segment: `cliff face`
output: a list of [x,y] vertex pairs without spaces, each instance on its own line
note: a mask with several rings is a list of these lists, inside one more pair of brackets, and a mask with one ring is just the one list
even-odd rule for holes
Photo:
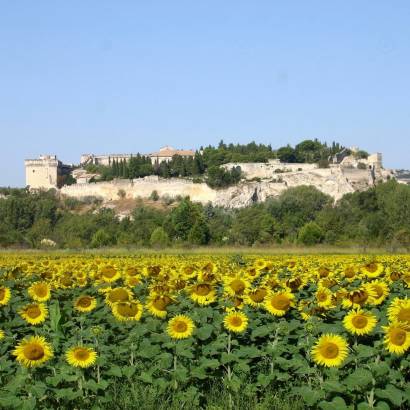
[[378,170],[373,176],[370,170],[345,169],[338,167],[325,169],[315,169],[280,173],[260,181],[244,181],[237,185],[225,189],[217,190],[212,189],[204,183],[198,184],[188,180],[178,179],[159,179],[155,177],[148,177],[131,181],[121,180],[110,182],[76,184],[69,186],[65,186],[60,190],[61,194],[79,199],[91,196],[98,197],[105,201],[112,201],[117,199],[125,193],[125,198],[149,198],[153,191],[157,191],[159,196],[172,198],[189,196],[193,201],[205,204],[210,202],[216,205],[228,208],[238,208],[248,206],[253,203],[265,201],[268,197],[278,197],[280,193],[289,188],[304,185],[313,186],[324,193],[330,195],[336,200],[340,199],[344,194],[366,189],[373,185],[376,180],[386,180],[390,171]]

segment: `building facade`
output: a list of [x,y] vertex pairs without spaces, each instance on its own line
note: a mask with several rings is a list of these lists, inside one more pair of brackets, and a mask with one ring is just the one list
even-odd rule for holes
[[37,159],[29,159],[25,160],[25,166],[26,186],[32,189],[46,189],[57,188],[62,185],[62,178],[70,173],[72,167],[64,164],[60,161],[58,159],[56,155],[42,155]]

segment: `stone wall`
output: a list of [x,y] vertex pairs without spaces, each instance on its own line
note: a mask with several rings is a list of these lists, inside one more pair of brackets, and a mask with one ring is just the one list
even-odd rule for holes
[[133,181],[123,180],[117,180],[110,182],[76,184],[62,187],[60,192],[65,195],[81,199],[87,197],[94,196],[109,201],[119,199],[119,191],[124,191],[127,198],[149,198],[153,191],[157,191],[158,195],[161,197],[167,196],[171,198],[190,196],[192,200],[204,203],[213,202],[216,196],[216,192],[203,183],[199,184],[195,184],[188,180],[178,179],[161,179],[148,177],[146,178],[134,179]]
[[234,167],[240,167],[245,178],[248,179],[258,178],[263,179],[270,179],[275,178],[283,173],[290,172],[303,172],[312,170],[317,169],[317,164],[295,163],[283,163],[278,160],[271,160],[267,163],[229,163],[222,166],[228,170]]

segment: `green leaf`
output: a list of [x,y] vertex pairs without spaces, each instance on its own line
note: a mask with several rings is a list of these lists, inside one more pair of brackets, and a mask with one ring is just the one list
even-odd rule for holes
[[152,375],[146,372],[142,372],[139,377],[139,379],[146,383],[150,384],[154,381],[152,379]]
[[307,386],[302,386],[304,387],[298,387],[293,389],[294,392],[301,396],[305,403],[309,406],[314,406],[319,400],[323,398],[324,394],[324,392],[319,390],[313,389]]
[[375,389],[375,396],[382,399],[387,399],[396,406],[400,406],[402,403],[404,398],[403,391],[397,388],[391,384],[389,384],[383,389]]
[[371,384],[373,380],[373,376],[371,372],[370,371],[366,369],[358,368],[352,373],[349,376],[348,375],[344,381],[349,390],[362,390]]
[[331,380],[327,380],[322,385],[324,390],[330,393],[343,393],[345,390],[344,386],[338,381]]
[[122,372],[120,367],[117,365],[112,365],[105,373],[106,375],[111,376],[120,377],[122,376]]
[[358,358],[367,358],[371,357],[375,355],[375,350],[373,347],[365,345],[359,344],[356,349]]
[[374,409],[379,410],[390,410],[390,406],[384,401],[379,401],[374,408]]
[[136,368],[133,366],[125,366],[127,367],[123,367],[122,370],[123,375],[129,379],[130,378],[135,374]]
[[370,368],[373,374],[378,377],[384,376],[388,374],[390,370],[390,366],[385,362],[381,362],[379,363],[375,363],[370,366]]
[[35,397],[26,397],[28,398],[24,398],[23,402],[21,404],[21,410],[32,410],[36,408],[36,401]]
[[271,333],[272,331],[270,327],[266,325],[264,325],[258,327],[252,331],[251,338],[254,339],[258,337],[265,337]]
[[204,368],[209,368],[213,370],[217,369],[218,368],[220,364],[218,360],[214,359],[207,359],[205,358],[200,361],[200,366]]
[[49,311],[50,317],[50,326],[53,332],[57,333],[59,329],[59,325],[61,318],[61,313],[58,301],[53,301],[55,302],[50,305]]
[[199,328],[198,329],[196,333],[197,337],[201,340],[203,341],[209,339],[212,334],[213,330],[213,326],[209,324],[205,324]]
[[221,355],[221,362],[222,364],[226,364],[231,363],[237,361],[237,356],[232,353],[229,354],[225,352],[224,351]]
[[322,401],[319,403],[319,407],[323,410],[347,410],[348,408],[345,401],[342,397],[337,396],[336,395],[331,402]]
[[54,390],[55,397],[58,399],[62,399],[73,400],[77,398],[82,396],[82,392],[77,390],[78,391],[75,391],[71,388],[60,388]]

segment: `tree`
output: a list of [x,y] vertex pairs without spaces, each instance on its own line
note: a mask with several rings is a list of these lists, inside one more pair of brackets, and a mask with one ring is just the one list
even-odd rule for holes
[[168,235],[162,227],[158,227],[153,230],[153,231],[150,237],[150,245],[154,247],[161,248],[166,247],[169,243],[169,239]]
[[96,248],[104,247],[113,244],[112,238],[110,236],[104,229],[100,229],[92,236],[91,243],[91,247]]
[[199,245],[205,245],[209,243],[210,237],[210,233],[209,228],[203,217],[199,217],[191,229],[188,236],[188,242],[192,244]]
[[293,163],[297,162],[296,152],[295,151],[292,147],[288,145],[289,146],[282,147],[277,150],[277,156],[282,162]]
[[170,218],[172,225],[172,229],[176,238],[181,240],[185,242],[188,238],[189,233],[197,220],[201,214],[199,205],[194,204],[187,198],[182,200],[176,208],[172,210]]
[[257,242],[262,243],[270,242],[274,239],[275,225],[275,221],[263,205],[256,205],[238,210],[232,224],[232,233],[231,231],[232,238],[237,243],[245,245],[252,245]]
[[298,239],[299,242],[305,245],[311,246],[319,243],[323,241],[324,236],[323,232],[319,225],[318,225],[314,222],[309,222],[302,227],[299,232]]

